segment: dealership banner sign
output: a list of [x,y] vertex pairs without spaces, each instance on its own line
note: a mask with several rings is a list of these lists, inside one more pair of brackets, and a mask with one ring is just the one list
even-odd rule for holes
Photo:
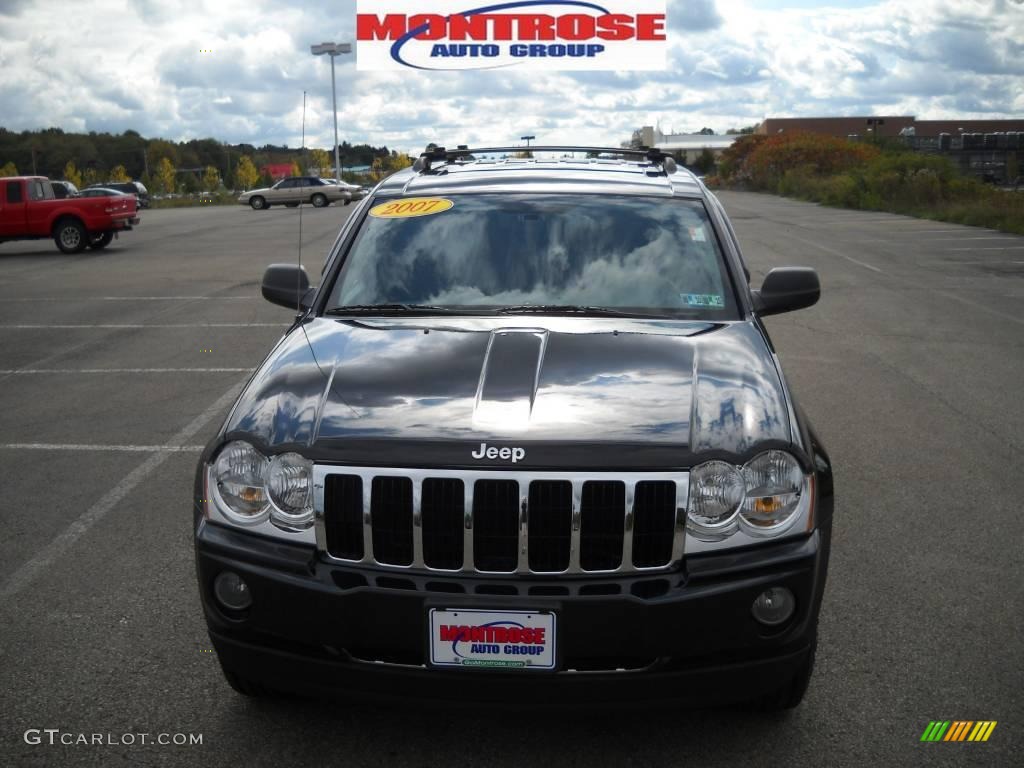
[[666,66],[666,0],[520,0],[504,2],[484,0],[357,0],[357,68],[364,71],[457,70],[664,70]]

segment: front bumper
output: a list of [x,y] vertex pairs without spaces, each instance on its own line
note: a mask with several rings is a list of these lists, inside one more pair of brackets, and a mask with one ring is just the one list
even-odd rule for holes
[[[197,571],[202,601],[213,645],[226,669],[272,688],[318,695],[407,696],[444,701],[505,703],[520,700],[556,706],[567,703],[650,700],[688,700],[705,705],[753,698],[787,685],[811,654],[828,561],[830,525],[801,538],[730,553],[688,557],[677,573],[611,579],[579,578],[474,578],[351,568],[321,562],[312,548],[274,541],[199,520],[196,532]],[[429,608],[495,610],[550,610],[558,614],[557,672],[427,668]],[[769,629],[754,621],[750,609],[757,594],[772,586],[787,586],[797,597],[796,615],[782,628]],[[249,584],[254,602],[244,614],[230,614],[219,609],[212,595],[213,581],[222,570],[234,570]]]

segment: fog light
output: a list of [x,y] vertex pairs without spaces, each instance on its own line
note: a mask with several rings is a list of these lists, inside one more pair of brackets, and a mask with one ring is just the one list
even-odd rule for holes
[[752,613],[755,619],[766,626],[777,626],[788,620],[794,612],[796,604],[794,595],[789,589],[782,587],[775,587],[766,590],[755,599],[752,606]]
[[238,611],[244,610],[252,605],[252,597],[248,586],[244,580],[234,572],[227,571],[219,574],[216,578],[214,584],[214,593],[218,601],[225,607],[231,610]]

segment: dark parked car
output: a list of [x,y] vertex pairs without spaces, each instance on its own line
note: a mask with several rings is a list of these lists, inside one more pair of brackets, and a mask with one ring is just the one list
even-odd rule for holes
[[[831,540],[833,488],[830,458],[789,391],[762,317],[813,305],[821,292],[815,271],[800,267],[773,268],[759,289],[751,289],[736,238],[719,201],[694,177],[657,152],[538,146],[556,160],[486,158],[517,149],[434,150],[380,184],[345,222],[315,289],[300,266],[272,264],[263,276],[263,297],[298,312],[294,323],[260,366],[198,462],[194,495],[194,529],[199,590],[211,639],[229,684],[244,695],[286,690],[356,698],[379,694],[549,706],[580,700],[603,704],[634,699],[752,702],[768,710],[797,706],[811,678]],[[611,158],[573,161],[557,157],[568,150]]]
[[86,197],[126,196],[133,194],[127,192],[105,187],[88,187],[80,191],[79,196]]
[[54,194],[54,198],[59,199],[65,199],[69,197],[75,197],[80,194],[76,185],[68,181],[57,181],[51,180],[50,184]]
[[96,188],[103,188],[116,190],[123,193],[136,195],[139,208],[146,208],[150,207],[150,196],[147,189],[141,182],[135,181],[127,182],[114,182],[100,183],[88,185],[85,189]]

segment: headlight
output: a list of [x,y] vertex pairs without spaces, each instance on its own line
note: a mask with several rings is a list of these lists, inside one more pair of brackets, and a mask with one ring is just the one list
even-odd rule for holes
[[810,481],[794,456],[782,450],[769,450],[758,455],[741,467],[719,460],[706,462],[691,469],[687,522],[688,531],[703,542],[719,542],[739,532],[753,537],[776,536],[788,529],[807,504],[801,504],[810,488]]
[[691,471],[688,516],[691,527],[702,533],[711,534],[723,533],[733,525],[740,507],[744,500],[744,480],[738,469],[729,463],[721,461],[712,461],[700,465]]
[[217,494],[222,502],[221,508],[231,521],[245,525],[256,524],[266,519],[269,506],[264,480],[268,460],[247,442],[237,441],[228,444],[221,451],[214,465],[213,474]]
[[273,522],[286,526],[306,527],[313,520],[312,463],[297,453],[288,453],[274,457],[269,466],[266,485],[268,494],[273,506],[270,514]]
[[766,532],[784,525],[798,508],[805,481],[803,471],[794,457],[783,451],[771,450],[757,456],[745,465],[742,471],[745,484],[745,497],[740,514],[743,521],[758,531]]

